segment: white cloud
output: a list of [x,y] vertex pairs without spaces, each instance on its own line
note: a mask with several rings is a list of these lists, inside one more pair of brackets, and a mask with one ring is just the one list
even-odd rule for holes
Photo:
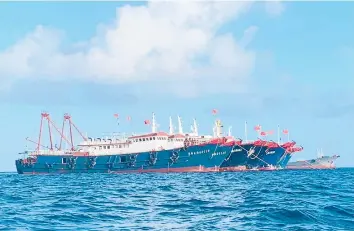
[[[60,31],[38,25],[34,31],[0,54],[0,82],[15,81],[22,78],[49,78],[53,80],[60,80],[68,76],[96,82],[129,83],[146,80],[166,83],[165,90],[173,90],[178,85],[190,84],[189,89],[200,92],[201,86],[206,90],[212,91],[217,87],[230,87],[230,90],[235,90],[237,83],[244,81],[253,69],[254,63],[254,52],[246,49],[247,44],[251,41],[258,28],[253,26],[246,30],[243,37],[238,43],[231,34],[218,34],[217,30],[224,24],[246,12],[251,6],[251,2],[151,2],[143,6],[125,6],[117,9],[117,17],[113,25],[108,25],[89,41],[82,43],[75,47],[75,50],[68,53],[63,51],[61,42],[64,34]],[[216,85],[216,78],[221,85]]]
[[271,14],[269,15],[277,16],[281,14],[285,9],[285,7],[283,3],[279,0],[275,0],[267,2],[266,2],[265,6],[267,13]]

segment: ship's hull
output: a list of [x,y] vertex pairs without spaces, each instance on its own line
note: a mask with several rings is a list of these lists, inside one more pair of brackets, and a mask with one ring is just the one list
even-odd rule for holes
[[243,171],[248,169],[247,164],[249,159],[248,155],[249,151],[255,145],[251,144],[243,144],[241,145],[235,145],[231,151],[230,155],[224,160],[220,167],[220,171]]
[[37,155],[34,163],[30,164],[24,162],[24,160],[16,160],[16,166],[18,174],[37,174],[60,173],[81,173],[85,172],[96,173],[132,173],[155,172],[203,172],[218,171],[221,164],[231,152],[232,146],[222,146],[214,144],[208,144],[204,145],[192,146],[185,149],[181,148],[170,150],[166,150],[155,152],[146,152],[135,154],[106,155],[92,156],[57,155]]
[[280,159],[278,165],[281,169],[285,169],[290,160],[292,156],[292,153],[288,153],[290,152],[286,153],[284,152],[283,156]]
[[292,170],[301,169],[335,169],[336,167],[334,161],[340,156],[335,155],[333,156],[326,156],[315,159],[300,161],[293,162],[289,162],[286,167],[286,169],[294,169]]
[[285,149],[281,147],[275,147],[273,148],[263,149],[261,153],[260,152],[259,162],[260,168],[265,169],[266,169],[272,166],[272,167],[276,167],[274,168],[270,168],[270,170],[274,170],[276,168],[280,168],[279,163],[281,159],[285,152]]
[[271,166],[276,166],[282,155],[283,155],[285,151],[282,147],[269,148],[262,146],[256,146],[253,144],[243,144],[241,145],[236,145],[231,152],[231,155],[224,161],[220,167],[220,171],[242,171],[251,169],[266,170],[275,170]]

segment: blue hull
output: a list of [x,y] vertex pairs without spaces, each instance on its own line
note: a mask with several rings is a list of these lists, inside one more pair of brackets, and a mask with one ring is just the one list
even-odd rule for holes
[[267,167],[270,165],[274,166],[279,167],[279,162],[283,155],[284,155],[285,151],[282,147],[275,147],[277,148],[272,148],[266,149],[261,153],[260,158],[264,161],[260,161],[260,166],[263,167]]
[[254,146],[251,144],[243,144],[241,145],[235,145],[231,151],[231,153],[223,162],[220,167],[221,171],[226,171],[231,170],[229,171],[241,170],[246,167],[249,158],[248,157],[248,151]]
[[232,151],[230,156],[224,161],[220,167],[222,171],[234,171],[248,169],[252,169],[265,168],[271,166],[269,165],[275,166],[279,166],[279,162],[285,151],[283,148],[279,147],[273,148],[269,148],[262,146],[256,146],[252,144],[241,144],[243,145],[238,145],[234,147]]
[[225,160],[220,167],[222,171],[229,171],[227,170],[233,171],[249,169],[258,168],[263,164],[265,163],[260,163],[260,160],[262,156],[266,149],[265,147],[257,146],[256,146],[252,144],[242,144],[240,145],[235,145],[231,152],[231,155],[226,159]]
[[170,150],[166,150],[155,152],[146,152],[135,154],[107,155],[95,156],[74,156],[69,154],[61,155],[38,155],[34,163],[31,164],[25,163],[23,159],[16,160],[16,169],[19,174],[73,173],[89,172],[96,173],[118,173],[141,172],[196,172],[219,171],[219,167],[225,159],[231,153],[232,146],[222,146],[214,144],[208,144],[199,146],[192,146],[185,149],[181,148]]
[[286,153],[282,159],[281,157],[281,160],[279,162],[279,166],[284,169],[285,169],[290,160],[292,156],[292,153],[287,153],[287,155]]

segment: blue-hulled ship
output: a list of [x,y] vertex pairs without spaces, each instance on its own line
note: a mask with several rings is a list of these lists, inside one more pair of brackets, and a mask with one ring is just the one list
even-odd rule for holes
[[[226,158],[224,162],[220,165],[220,171],[232,171],[255,170],[271,170],[284,169],[289,161],[293,153],[302,150],[302,147],[295,147],[296,142],[287,142],[283,144],[280,144],[273,141],[267,141],[259,139],[255,141],[248,141],[243,144],[242,140],[235,141],[235,144],[230,156]],[[260,126],[258,125],[255,130],[260,130]],[[260,132],[260,134],[265,135],[267,132]]]
[[283,169],[285,169],[287,165],[292,157],[292,155],[296,152],[302,151],[304,149],[301,147],[295,147],[296,142],[292,141],[293,142],[287,142],[281,145],[281,146],[284,150],[283,154],[282,155],[278,161],[277,164],[278,168]]
[[[215,123],[216,127],[214,127],[215,132],[213,137],[205,136],[199,136],[196,134],[184,134],[181,131],[181,122],[179,117],[179,134],[174,134],[170,118],[170,134],[161,131],[157,131],[154,113],[151,125],[152,129],[151,133],[126,137],[109,137],[92,139],[84,137],[82,134],[72,122],[69,115],[64,116],[63,128],[61,132],[52,121],[48,113],[42,113],[39,141],[35,142],[38,148],[32,152],[27,152],[27,157],[16,160],[16,170],[20,174],[75,173],[89,172],[110,173],[156,172],[201,172],[218,171],[221,164],[230,153],[234,144],[235,143],[222,136],[221,128],[222,126],[219,120]],[[41,145],[41,137],[43,121],[48,120],[48,125],[50,137],[50,147],[47,149],[40,149]],[[61,136],[60,144],[59,148],[54,149],[52,143],[51,129],[52,125],[56,129]],[[78,130],[84,141],[76,146],[73,145],[72,132],[72,127]],[[70,140],[63,135],[64,127],[66,121],[68,121],[70,128]],[[71,146],[71,150],[62,150],[61,148],[63,139]]]
[[284,151],[280,146],[273,142],[269,142],[260,140],[256,140],[258,141],[242,143],[242,141],[236,142],[230,156],[226,158],[220,167],[220,171],[231,171],[254,170],[272,170],[276,166],[277,160],[279,160]]

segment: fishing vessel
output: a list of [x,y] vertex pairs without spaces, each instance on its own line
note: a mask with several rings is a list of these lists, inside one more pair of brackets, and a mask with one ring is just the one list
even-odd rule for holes
[[[214,136],[199,136],[196,134],[184,134],[182,131],[182,125],[179,117],[179,132],[175,135],[170,117],[170,134],[157,130],[155,118],[155,113],[152,114],[151,133],[136,135],[132,135],[127,137],[121,136],[114,136],[94,139],[83,135],[72,121],[71,116],[67,114],[64,115],[63,126],[61,132],[51,119],[48,113],[41,113],[41,119],[39,137],[38,142],[28,140],[37,144],[37,148],[34,151],[21,153],[26,156],[15,161],[18,174],[76,173],[88,172],[113,173],[156,172],[218,172],[221,164],[230,153],[234,143],[222,135],[222,127],[220,119],[215,122],[214,132]],[[42,145],[41,141],[43,122],[48,121],[50,146],[48,147]],[[51,130],[53,126],[60,136],[60,145],[54,148],[53,144]],[[83,139],[76,147],[73,143],[73,129],[76,129]],[[64,136],[64,125],[69,123],[70,139]],[[62,141],[68,142],[70,149],[62,149]],[[148,120],[144,124],[151,124]]]
[[335,163],[336,159],[340,157],[339,155],[328,156],[324,155],[323,154],[322,150],[318,150],[317,154],[318,156],[317,158],[308,160],[301,160],[293,162],[289,162],[286,167],[286,169],[334,169],[336,168]]
[[[255,129],[259,134],[258,140],[254,141],[246,141],[244,144],[240,138],[235,143],[234,147],[231,152],[231,156],[227,157],[220,167],[220,171],[233,171],[256,170],[264,170],[264,171],[281,169],[284,168],[289,160],[289,156],[295,152],[301,151],[304,148],[300,147],[296,147],[296,142],[287,142],[281,145],[278,138],[278,142],[262,140],[259,136],[266,136],[268,132],[261,131],[261,126],[257,125]],[[247,124],[245,124],[245,135],[247,138]]]
[[279,160],[278,159],[277,165],[279,168],[284,169],[285,169],[287,165],[292,157],[294,153],[299,152],[303,150],[303,148],[302,146],[298,147],[294,145],[296,144],[293,140],[292,142],[288,142],[283,144],[282,146],[284,150],[283,154]]

